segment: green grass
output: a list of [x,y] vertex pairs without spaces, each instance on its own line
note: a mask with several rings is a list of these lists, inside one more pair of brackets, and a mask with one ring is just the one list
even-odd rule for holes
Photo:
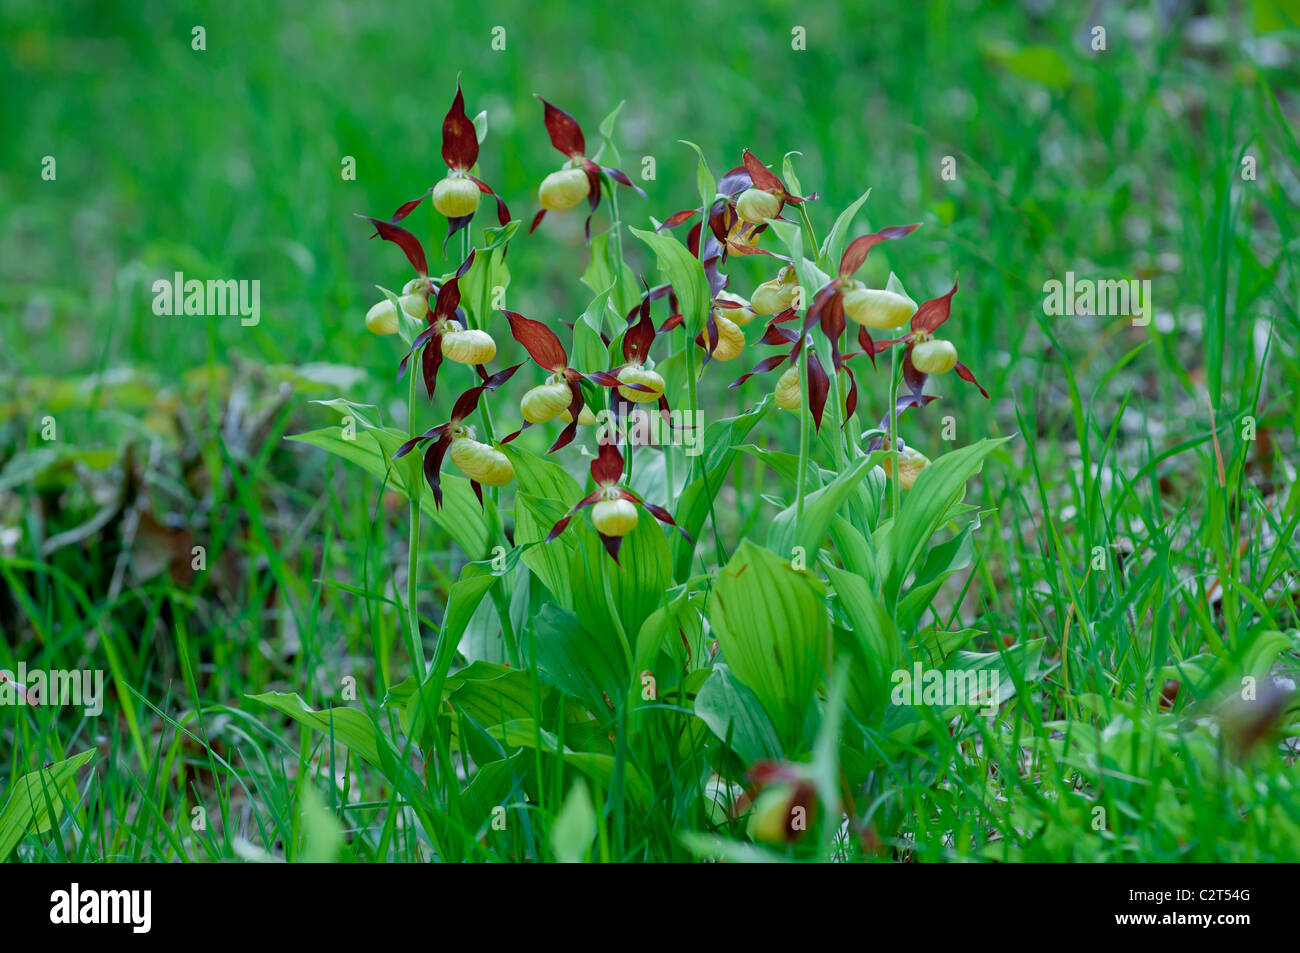
[[[874,251],[859,277],[879,288],[894,270],[918,300],[942,294],[960,276],[949,334],[994,399],[947,377],[930,385],[944,400],[901,418],[901,436],[932,458],[985,437],[1017,435],[991,455],[969,496],[982,512],[969,569],[948,580],[924,624],[979,629],[981,650],[1045,640],[1036,673],[1009,662],[1018,695],[996,717],[897,751],[852,798],[873,834],[836,844],[836,855],[876,859],[1295,860],[1300,821],[1294,741],[1235,753],[1222,695],[1256,667],[1263,632],[1292,633],[1262,664],[1296,677],[1297,388],[1297,29],[1254,35],[1265,15],[1210,3],[1228,39],[1199,44],[1190,15],[1109,18],[1107,51],[1088,50],[1089,27],[1070,8],[957,10],[935,2],[854,14],[837,4],[670,4],[642,17],[592,3],[472,5],[433,16],[425,5],[203,6],[192,16],[158,3],[105,16],[96,5],[6,4],[0,130],[0,543],[0,667],[103,669],[111,686],[104,718],[59,709],[0,708],[0,800],[25,772],[94,748],[57,831],[25,836],[13,856],[35,860],[136,861],[338,857],[353,861],[553,858],[554,831],[577,774],[525,746],[511,757],[513,822],[500,832],[450,749],[398,753],[431,769],[383,772],[246,696],[296,692],[314,709],[347,704],[390,726],[384,691],[406,677],[407,501],[343,462],[283,437],[337,422],[312,401],[345,394],[405,429],[405,384],[395,384],[396,344],[363,331],[375,284],[399,288],[407,265],[352,214],[385,215],[441,177],[439,127],[459,74],[471,113],[490,112],[481,171],[526,223],[536,208],[536,184],[561,161],[547,141],[535,92],[576,114],[594,148],[599,120],[625,100],[616,135],[623,166],[650,196],[618,195],[622,222],[639,227],[696,203],[694,141],[720,174],[748,147],[771,163],[791,150],[818,236],[866,188],[873,189],[852,233],[919,220],[922,230]],[[702,723],[665,707],[637,740],[614,718],[616,772],[608,789],[589,781],[597,860],[692,859],[687,833],[711,830],[698,795],[711,767],[740,774],[737,763],[705,759]],[[508,306],[559,328],[589,304],[580,216],[556,216],[511,244]],[[754,454],[738,453],[690,572],[706,578],[768,524],[792,489]],[[261,280],[263,322],[154,316],[150,282],[173,272]],[[1070,270],[1080,277],[1151,278],[1153,323],[1043,314],[1043,283]],[[430,656],[466,555],[426,519],[422,528],[418,607]],[[700,400],[711,422],[752,405],[775,378],[732,391],[722,386],[764,354],[751,329],[746,356],[705,374]],[[466,657],[499,658],[499,609],[489,600],[466,628]],[[768,413],[744,442],[794,455],[800,439],[794,416]],[[888,404],[888,377],[857,359],[861,421],[875,422]],[[742,295],[772,274],[771,259],[733,259],[727,271]],[[409,221],[435,258],[443,228],[425,203]],[[630,772],[646,772],[659,795],[647,812],[627,800]],[[655,284],[655,261],[624,231],[627,260]],[[418,408],[417,431],[443,421],[449,397]],[[499,431],[516,419],[514,385],[493,407]],[[528,707],[541,715],[547,686],[528,666]],[[829,857],[830,836],[791,855]],[[522,613],[519,644],[537,636],[532,614]],[[206,26],[206,51],[190,49],[193,25]],[[807,28],[807,51],[791,50],[792,27]],[[205,546],[207,569],[191,571],[192,546]],[[356,181],[340,178],[342,156],[356,158]],[[56,180],[40,178],[43,156],[57,158]],[[657,178],[640,182],[643,156],[654,157]],[[1182,684],[1170,708],[1160,697],[1169,679]],[[520,443],[537,454],[548,444],[531,431]],[[1257,179],[1242,180],[1242,156],[1256,159]],[[496,25],[506,27],[506,51],[490,48]],[[58,440],[42,441],[44,417],[55,418]],[[581,480],[586,460],[556,458]]]

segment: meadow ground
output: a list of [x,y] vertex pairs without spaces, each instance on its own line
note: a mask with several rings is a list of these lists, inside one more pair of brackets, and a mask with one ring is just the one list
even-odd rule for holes
[[[100,861],[522,859],[685,860],[705,856],[922,860],[1295,860],[1300,854],[1296,494],[1300,52],[1294,3],[1016,4],[655,3],[644,10],[592,3],[354,4],[84,4],[9,0],[0,9],[0,633],[0,669],[103,673],[103,706],[0,706],[0,859]],[[920,221],[917,232],[874,251],[857,277],[878,288],[896,271],[918,302],[960,283],[947,333],[992,399],[948,375],[930,381],[942,402],[901,416],[900,434],[929,458],[1002,436],[935,541],[954,570],[937,574],[927,615],[893,615],[905,643],[996,662],[1007,697],[993,718],[928,714],[912,735],[864,717],[832,671],[812,689],[816,725],[744,740],[695,711],[720,626],[708,622],[664,716],[642,737],[635,705],[524,656],[573,620],[547,615],[539,567],[519,561],[457,621],[460,656],[442,656],[453,586],[473,581],[460,527],[424,518],[415,580],[408,579],[408,500],[359,466],[288,436],[338,426],[339,412],[311,401],[346,396],[408,434],[437,425],[473,375],[465,368],[407,423],[407,384],[394,382],[400,344],[364,330],[377,284],[397,290],[413,273],[354,213],[383,216],[444,176],[440,130],[459,75],[471,115],[488,112],[479,170],[525,224],[510,241],[508,306],[567,334],[601,285],[575,211],[525,234],[543,177],[558,167],[535,92],[578,116],[594,152],[601,120],[623,103],[613,134],[621,166],[648,195],[607,198],[593,220],[597,249],[612,248],[611,209],[631,274],[661,283],[655,255],[629,231],[698,204],[696,142],[718,177],[751,149],[779,171],[788,152],[816,236],[869,188],[850,235]],[[727,458],[700,544],[661,589],[703,611],[719,573],[795,499],[801,418],[770,409]],[[733,801],[758,755],[806,768],[823,806],[823,835],[766,845]],[[155,279],[259,280],[258,317],[156,315]],[[426,652],[447,666],[448,718],[422,727],[410,708],[407,591],[415,591]],[[692,393],[709,424],[742,414],[770,392],[774,377],[733,389],[713,364]],[[1085,314],[1051,304],[1050,282],[1138,281],[1142,300]],[[423,240],[435,278],[460,264],[459,236],[441,256],[445,220],[424,202],[404,223]],[[891,379],[855,359],[863,430],[886,413]],[[725,271],[744,296],[776,271],[771,257],[732,255]],[[671,507],[689,460],[679,453],[639,477]],[[353,707],[359,716],[312,719],[250,696],[296,693],[310,710]],[[836,756],[824,741],[846,703],[861,735]],[[497,315],[498,368],[527,357]],[[518,421],[518,387],[492,407],[500,431]],[[555,430],[522,435],[520,453],[542,456]],[[553,458],[581,484],[590,460],[575,453]],[[517,672],[478,698],[470,671],[498,675]],[[858,631],[847,601],[831,608],[833,629]],[[741,370],[767,355],[753,324]]]

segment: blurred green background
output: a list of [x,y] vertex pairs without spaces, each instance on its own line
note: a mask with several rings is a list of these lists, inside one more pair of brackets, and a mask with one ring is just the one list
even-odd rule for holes
[[[371,368],[370,384],[385,388],[394,348],[360,330],[377,282],[393,285],[407,277],[401,254],[373,243],[353,213],[385,214],[441,177],[438,128],[460,74],[471,114],[487,109],[491,128],[481,168],[526,223],[536,209],[536,185],[559,161],[544,135],[536,92],[573,112],[595,142],[599,120],[626,99],[617,137],[631,175],[647,154],[658,164],[647,202],[624,196],[624,218],[635,225],[693,204],[695,155],[677,139],[698,141],[719,174],[748,146],[772,164],[793,149],[801,182],[823,198],[812,213],[822,231],[861,190],[874,189],[857,228],[925,221],[916,238],[873,254],[866,278],[879,282],[894,267],[918,298],[943,292],[956,272],[963,277],[953,334],[966,353],[1047,346],[1032,330],[1044,280],[1063,271],[1153,277],[1165,310],[1212,296],[1215,271],[1201,266],[1218,239],[1215,212],[1239,149],[1253,141],[1265,169],[1281,160],[1271,149],[1295,146],[1284,118],[1296,75],[1293,55],[1262,69],[1246,48],[1269,8],[1179,4],[952,4],[660,3],[641,9],[610,4],[221,3],[55,4],[9,0],[3,5],[5,106],[0,138],[1,365],[7,373],[74,373],[121,365],[157,368],[164,376],[235,350],[275,362],[336,361]],[[515,242],[510,304],[525,313],[571,319],[590,297],[576,279],[586,260],[576,214],[553,217],[538,235]],[[260,278],[263,323],[247,330],[233,320],[155,317],[147,283],[179,269],[191,277]],[[425,205],[411,221],[433,255],[444,227]],[[746,295],[767,272],[761,261],[733,265],[734,288]],[[995,391],[1005,392],[1008,361],[972,361]],[[1092,26],[1107,28],[1107,51],[1090,50]],[[40,178],[45,155],[57,159],[57,181]],[[356,157],[356,181],[340,177],[343,156]],[[642,249],[629,241],[629,256],[656,277]],[[1287,203],[1276,176],[1257,188]],[[192,27],[206,29],[206,51],[191,49]],[[940,178],[944,156],[955,157],[956,181]],[[794,27],[806,29],[806,51],[791,49]],[[505,27],[506,51],[491,49],[495,27]],[[1066,343],[1092,329],[1062,328]],[[1285,98],[1274,116],[1269,89]]]

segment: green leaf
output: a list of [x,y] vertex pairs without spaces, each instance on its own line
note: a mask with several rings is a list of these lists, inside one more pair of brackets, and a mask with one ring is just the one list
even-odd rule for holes
[[[701,474],[685,487],[677,501],[674,516],[676,523],[683,528],[693,541],[698,541],[716,494],[720,491],[735,458],[736,442],[743,441],[772,404],[769,394],[746,413],[714,422],[706,428],[702,444],[706,451],[695,459],[693,471]],[[682,580],[689,574],[695,545],[679,538],[675,541],[676,553],[674,564],[675,579]]]
[[646,618],[660,606],[664,591],[671,582],[672,562],[671,550],[661,525],[642,510],[637,527],[623,538],[617,564],[606,552],[597,533],[590,527],[585,513],[576,517],[564,534],[574,534],[578,542],[572,557],[570,580],[573,592],[573,608],[584,628],[593,633],[624,633],[628,640],[635,638]]
[[753,691],[732,674],[728,665],[719,662],[715,667],[695,698],[695,713],[721,741],[730,741],[732,749],[747,766],[762,759],[782,758],[783,749],[771,720]]
[[684,139],[679,141],[688,146],[696,152],[698,159],[696,178],[700,204],[705,217],[717,194],[717,187],[716,180],[709,168],[701,148],[693,142]]
[[300,795],[298,805],[301,824],[302,843],[293,860],[300,863],[331,863],[337,861],[339,850],[345,842],[345,836],[339,819],[328,807],[313,785],[307,783],[299,786]]
[[632,227],[630,231],[655,252],[659,271],[673,287],[681,307],[688,337],[692,339],[701,332],[707,319],[707,314],[711,301],[711,291],[702,265],[676,237],[669,233],[648,231]]
[[963,499],[967,481],[980,471],[984,458],[1011,437],[984,440],[940,456],[922,470],[912,488],[905,494],[898,518],[882,527],[875,537],[878,554],[879,576],[882,582],[885,606],[891,607],[896,604],[902,584],[919,562],[935,532],[950,518],[950,509]]
[[87,750],[67,759],[21,776],[12,787],[7,801],[0,815],[0,862],[4,862],[27,833],[41,834],[50,830],[68,805],[72,804],[77,794],[76,782],[79,770],[93,758],[94,750]]
[[366,712],[350,707],[335,707],[319,711],[311,709],[298,694],[269,692],[261,694],[244,696],[289,716],[295,721],[331,736],[350,750],[377,768],[390,780],[394,780],[398,772],[398,758],[389,738],[378,731],[374,722]]
[[617,638],[611,633],[595,633],[585,630],[575,614],[548,602],[534,620],[532,648],[539,679],[580,702],[588,711],[603,713],[625,693],[629,677],[628,662]]
[[838,274],[840,260],[850,240],[850,230],[854,218],[871,193],[870,188],[840,213],[823,243],[818,263],[822,270],[828,274]]
[[859,458],[829,484],[805,496],[802,519],[798,518],[796,505],[789,506],[775,517],[769,528],[767,545],[772,551],[792,557],[796,547],[802,547],[805,554],[814,554],[819,550],[834,517],[865,476],[887,456],[886,451],[876,451],[869,455]]
[[816,687],[825,672],[829,623],[820,582],[810,572],[793,569],[789,561],[744,539],[728,564],[719,572],[708,602],[708,615],[725,660],[737,677],[755,693],[788,751],[797,748]]
[[580,862],[586,859],[597,832],[597,818],[586,784],[580,779],[575,781],[565,801],[550,830],[551,845],[555,860],[559,862]]
[[860,722],[866,723],[882,712],[889,700],[890,674],[899,668],[904,658],[904,647],[896,625],[863,578],[828,564],[826,570],[835,592],[837,602],[849,622],[851,639],[843,639],[839,645],[850,658],[849,708]]
[[1004,44],[998,44],[987,47],[985,53],[1012,73],[1031,80],[1055,91],[1061,91],[1069,86],[1071,77],[1070,67],[1058,50],[1051,46],[1034,45],[1017,48]]

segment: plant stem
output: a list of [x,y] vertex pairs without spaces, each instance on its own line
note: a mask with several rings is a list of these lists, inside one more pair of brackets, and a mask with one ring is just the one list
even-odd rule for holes
[[807,352],[807,339],[801,345],[799,357],[800,379],[802,394],[802,404],[800,410],[800,443],[796,493],[796,519],[802,519],[804,503],[804,488],[809,460],[811,412],[810,403]]
[[897,357],[897,348],[891,348],[891,380],[888,413],[889,424],[887,449],[893,452],[889,465],[891,469],[891,517],[896,519],[900,508],[899,467],[898,465],[896,428],[897,424],[897,416],[896,412],[900,370]]
[[[418,595],[418,573],[421,514],[420,503],[423,488],[418,482],[408,488],[410,505],[408,544],[407,595],[406,603],[409,650],[417,678],[422,683],[427,676],[427,666],[420,632],[417,603]],[[416,387],[418,375],[415,371],[419,356],[413,354],[411,371],[408,375],[408,429],[411,438],[416,436],[415,412],[417,395]]]

